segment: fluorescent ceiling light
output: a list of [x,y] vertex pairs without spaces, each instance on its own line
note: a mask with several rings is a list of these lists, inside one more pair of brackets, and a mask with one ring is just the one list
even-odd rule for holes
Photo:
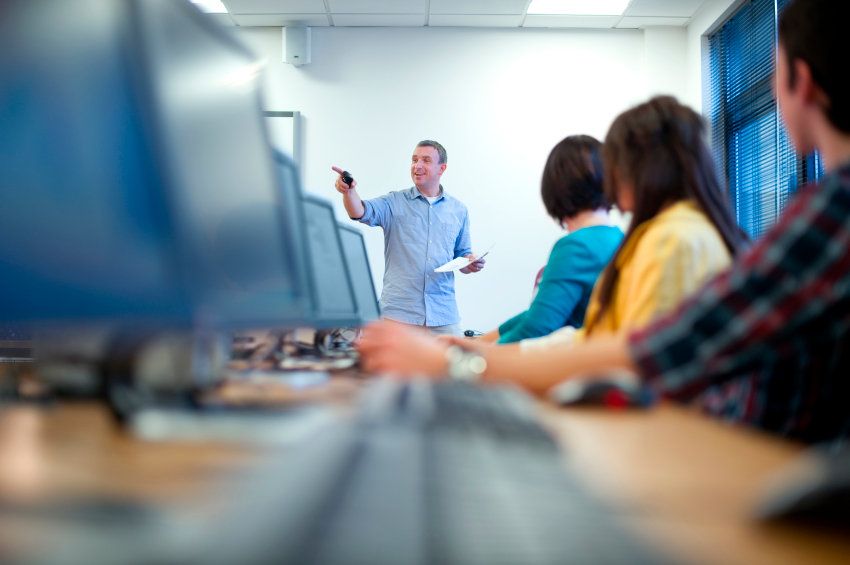
[[207,13],[227,13],[227,9],[221,0],[191,0],[191,2],[197,6],[203,11]]
[[532,0],[527,11],[528,14],[558,15],[622,15],[626,9],[630,0]]

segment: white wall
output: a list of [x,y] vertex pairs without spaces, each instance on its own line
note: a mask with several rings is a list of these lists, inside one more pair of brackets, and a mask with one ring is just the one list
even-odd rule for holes
[[[448,148],[448,167],[442,181],[447,190],[462,200],[470,209],[474,247],[479,250],[496,242],[484,272],[458,276],[457,291],[463,326],[487,331],[528,305],[534,275],[545,262],[553,242],[563,234],[547,216],[539,196],[539,179],[550,148],[567,134],[588,133],[601,139],[615,115],[662,88],[685,93],[685,32],[647,34],[652,38],[647,45],[643,31],[625,30],[472,29],[446,28],[312,28],[312,64],[296,68],[281,62],[281,33],[279,28],[240,28],[239,34],[267,61],[267,108],[302,111],[304,133],[302,172],[306,189],[335,200],[339,219],[346,217],[333,186],[332,163],[342,166],[353,172],[364,198],[411,186],[408,164],[415,142],[425,138],[437,139]],[[383,249],[380,229],[365,229],[375,280],[383,277]]]
[[684,73],[687,60],[687,30],[683,27],[649,27],[644,30],[644,56],[646,68],[646,95],[651,96],[657,94],[671,94],[684,102],[687,98],[687,83],[684,79]]

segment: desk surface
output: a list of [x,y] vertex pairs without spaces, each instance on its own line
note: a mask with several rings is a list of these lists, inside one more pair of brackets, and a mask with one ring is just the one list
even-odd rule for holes
[[802,452],[802,447],[752,430],[726,424],[669,403],[649,412],[590,409],[565,410],[545,405],[544,417],[564,445],[568,462],[592,492],[621,510],[627,525],[641,536],[652,540],[677,559],[706,563],[850,563],[850,541],[835,535],[808,529],[759,523],[752,519],[751,513],[768,478]]
[[[748,563],[805,562],[831,563],[850,562],[850,541],[831,534],[782,526],[759,525],[748,516],[765,478],[794,458],[802,448],[752,431],[733,428],[669,404],[649,412],[610,412],[597,409],[562,410],[543,404],[543,418],[564,444],[566,461],[593,492],[621,511],[625,525],[678,559],[696,562]],[[76,496],[107,496],[165,505],[180,505],[215,495],[218,480],[261,459],[261,448],[223,444],[153,443],[138,441],[116,428],[105,408],[94,404],[68,404],[47,408],[16,406],[0,407],[0,502],[28,505]],[[18,530],[0,527],[0,556],[28,541]]]

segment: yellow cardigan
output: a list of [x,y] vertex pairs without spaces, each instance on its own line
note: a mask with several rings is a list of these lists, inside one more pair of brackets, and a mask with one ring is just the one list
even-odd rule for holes
[[730,266],[732,259],[719,233],[708,218],[693,201],[680,201],[670,206],[651,219],[638,226],[625,243],[616,260],[620,273],[609,306],[600,319],[596,320],[600,307],[598,299],[602,276],[594,287],[585,318],[585,327],[576,333],[575,338],[580,340],[590,332],[594,335],[617,332],[645,325],[655,317],[671,310],[683,299],[698,290],[709,278]]

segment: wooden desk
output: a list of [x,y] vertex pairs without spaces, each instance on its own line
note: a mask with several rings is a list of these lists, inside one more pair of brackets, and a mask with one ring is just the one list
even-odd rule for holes
[[836,535],[804,528],[762,524],[752,520],[752,511],[768,477],[798,456],[803,447],[752,430],[726,424],[669,403],[651,411],[607,411],[590,408],[565,410],[546,405],[543,409],[544,417],[563,445],[568,463],[594,494],[621,510],[627,527],[656,543],[678,560],[700,563],[850,563],[850,541]]
[[231,444],[156,443],[137,440],[117,427],[106,407],[93,403],[73,403],[44,408],[29,406],[0,407],[0,500],[23,504],[41,504],[60,497],[109,496],[131,499],[171,502],[202,495],[217,477],[257,459],[257,450]]
[[[850,541],[822,532],[756,524],[748,516],[765,477],[797,456],[802,448],[754,432],[733,428],[673,406],[663,406],[651,412],[611,412],[589,409],[565,411],[544,404],[543,417],[564,443],[567,462],[596,494],[621,511],[626,525],[682,561],[721,563],[850,563]],[[115,427],[104,407],[93,404],[71,404],[52,407],[0,407],[0,500],[30,505],[73,496],[110,496],[175,506],[217,496],[218,479],[261,460],[259,447],[216,444],[148,443],[135,440]],[[30,542],[23,531],[7,528],[0,516],[0,556]]]

